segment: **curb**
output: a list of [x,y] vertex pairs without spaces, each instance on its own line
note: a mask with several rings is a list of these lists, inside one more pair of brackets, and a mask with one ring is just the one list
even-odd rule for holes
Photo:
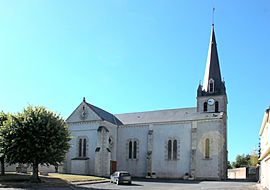
[[111,182],[108,180],[102,180],[98,181],[91,181],[77,182],[71,182],[70,184],[75,186],[84,185],[89,185],[93,184],[106,183]]

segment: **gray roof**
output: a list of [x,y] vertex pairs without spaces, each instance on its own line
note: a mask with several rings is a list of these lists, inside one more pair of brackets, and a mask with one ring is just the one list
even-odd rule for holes
[[153,111],[139,112],[120,114],[115,114],[116,117],[124,124],[137,124],[142,123],[140,124],[147,123],[153,123],[168,122],[181,121],[186,120],[190,120],[194,119],[194,115],[197,115],[197,109],[195,106],[194,108],[190,108],[172,109]]
[[86,102],[86,103],[89,107],[92,110],[103,120],[104,120],[116,125],[122,125],[122,122],[112,114],[104,110],[93,105]]
[[[219,61],[217,48],[215,34],[214,29],[214,25],[212,25],[212,30],[209,47],[207,60],[205,72],[203,85],[202,88],[203,94],[207,95],[207,93],[211,93],[209,94],[214,95],[226,94],[226,90],[224,81],[222,81],[221,76]],[[214,80],[214,92],[209,92],[209,80],[212,79]]]

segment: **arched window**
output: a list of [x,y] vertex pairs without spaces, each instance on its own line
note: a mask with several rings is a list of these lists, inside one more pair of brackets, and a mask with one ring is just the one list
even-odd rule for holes
[[129,159],[132,159],[132,141],[129,141]]
[[215,103],[215,112],[219,112],[219,102],[217,100]]
[[217,100],[215,103],[215,112],[218,112],[219,110],[219,104]]
[[170,140],[168,140],[168,160],[171,160],[172,159],[171,155],[172,151],[172,141]]
[[79,155],[77,156],[82,157],[82,139],[79,139],[79,146],[78,144],[79,148],[78,146],[79,150]]
[[206,112],[207,112],[207,102],[204,102],[203,107],[203,111]]
[[78,157],[81,158],[87,157],[87,138],[85,137],[79,137],[78,140]]
[[170,160],[177,160],[178,156],[178,141],[175,139],[169,139],[167,142],[167,158],[165,159]]
[[210,141],[208,137],[205,141],[205,158],[208,159],[210,158]]
[[214,92],[214,80],[211,78],[209,81],[209,92],[212,93]]
[[86,157],[86,139],[83,139],[83,157]]
[[112,151],[114,143],[113,141],[113,137],[111,135],[108,140],[109,144],[109,149]]
[[137,157],[137,142],[135,140],[134,142],[133,145],[134,143],[133,150],[133,159],[136,159]]
[[177,140],[174,140],[173,143],[173,160],[177,160]]
[[127,159],[132,159],[130,160],[134,159],[138,159],[138,155],[139,141],[136,139],[129,139],[128,142],[127,147],[128,145],[128,150],[127,150],[128,152]]

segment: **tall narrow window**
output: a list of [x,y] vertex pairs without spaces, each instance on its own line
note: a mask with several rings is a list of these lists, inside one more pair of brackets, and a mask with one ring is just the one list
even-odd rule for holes
[[209,81],[209,92],[212,93],[214,92],[214,81],[215,80],[211,79]]
[[78,143],[77,148],[78,146],[78,154],[77,154],[79,158],[82,158],[87,156],[87,137],[79,137],[77,143]]
[[173,143],[173,160],[177,160],[177,140],[174,140]]
[[207,112],[207,102],[204,102],[203,111],[206,112]]
[[86,139],[83,139],[83,157],[86,157]]
[[208,137],[205,141],[205,158],[208,159],[210,158],[210,141]]
[[129,141],[129,159],[132,159],[132,141]]
[[138,156],[139,152],[139,141],[136,139],[128,139],[127,142],[127,152],[126,156],[128,156],[125,158],[132,160],[136,160],[140,157]]
[[215,112],[219,112],[219,102],[217,100],[215,103]]
[[170,139],[168,142],[168,160],[171,160],[172,159],[171,155],[172,151],[172,142]]
[[137,143],[138,142],[134,141],[133,154],[133,159],[136,159],[137,157]]
[[77,156],[82,157],[82,139],[79,139],[79,146],[78,144],[79,151],[79,155]]

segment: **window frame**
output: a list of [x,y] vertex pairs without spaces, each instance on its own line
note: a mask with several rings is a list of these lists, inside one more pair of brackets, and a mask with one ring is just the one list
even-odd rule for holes
[[133,145],[132,141],[129,141],[128,146],[128,159],[132,159],[132,143]]
[[88,154],[88,138],[85,136],[79,136],[77,140],[77,154],[78,158],[87,158]]
[[214,93],[215,89],[214,88],[214,80],[211,78],[209,81],[209,91],[210,93]]
[[176,138],[169,138],[166,142],[166,160],[171,161],[175,161],[179,160],[180,156],[179,155],[180,149],[179,151],[180,145],[180,140]]
[[206,102],[204,102],[203,107],[203,112],[207,112],[208,110],[208,103]]
[[127,160],[138,160],[139,156],[139,140],[137,139],[128,139],[127,142]]
[[173,142],[173,152],[172,157],[173,155],[172,159],[174,160],[177,160],[177,146],[178,144],[176,139],[174,139]]
[[215,101],[215,111],[216,113],[219,112],[219,102],[217,101]]
[[204,150],[205,148],[204,155],[205,160],[206,159],[210,159],[210,139],[208,138],[206,138],[204,144]]
[[172,140],[168,140],[168,152],[167,150],[168,156],[168,160],[172,160]]

